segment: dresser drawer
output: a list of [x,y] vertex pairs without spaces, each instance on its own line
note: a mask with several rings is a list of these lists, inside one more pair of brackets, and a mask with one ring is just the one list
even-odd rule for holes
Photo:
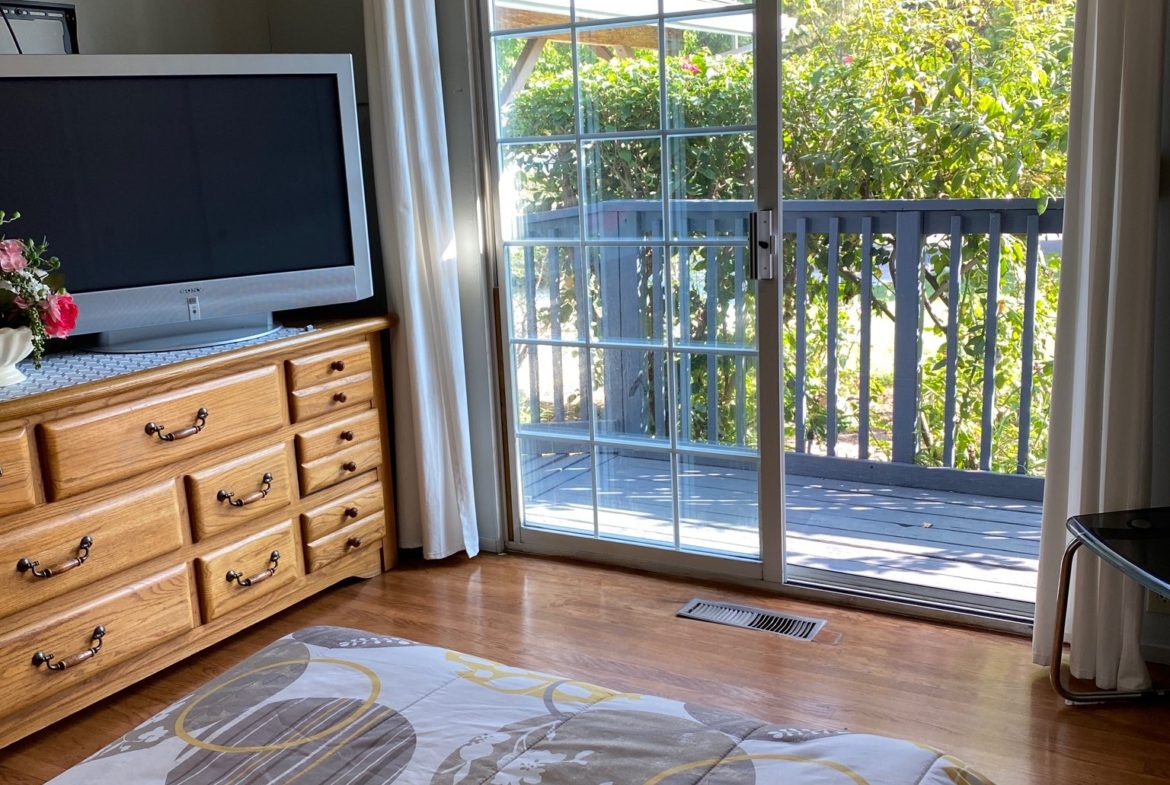
[[83,587],[153,558],[176,550],[183,545],[183,514],[178,484],[172,480],[148,488],[131,490],[114,499],[86,506],[83,510],[51,514],[32,527],[18,529],[0,537],[0,618],[36,605],[79,587]]
[[333,412],[360,405],[364,407],[373,399],[374,391],[372,374],[366,373],[345,377],[321,385],[292,392],[291,397],[292,418],[294,422],[299,422]]
[[[360,486],[352,484],[348,491],[328,502],[320,505],[301,515],[303,536],[306,541],[313,541],[333,532],[342,527],[383,509],[384,492],[381,484],[376,481],[372,483]],[[353,481],[360,484],[362,479]]]
[[36,502],[31,453],[26,430],[22,429],[0,433],[0,516],[31,508]]
[[[184,458],[205,453],[258,434],[274,431],[283,424],[283,401],[278,366],[273,365],[149,398],[43,424],[41,428],[44,461],[53,498],[68,496]],[[206,411],[206,418],[200,428],[200,413]],[[147,424],[158,426],[156,433]]]
[[[291,521],[286,521],[196,560],[204,620],[210,621],[268,594],[296,580],[302,573]],[[279,554],[275,570],[271,572],[273,551]]]
[[308,356],[287,361],[289,388],[294,391],[301,390],[343,377],[370,371],[372,366],[369,346],[364,342],[336,348]]
[[287,444],[281,443],[190,474],[185,479],[196,539],[205,539],[210,536],[289,505],[296,495],[290,466],[291,458]]
[[381,547],[384,533],[384,519],[382,513],[376,513],[329,535],[309,543],[306,547],[307,572],[311,573],[361,550]]
[[363,473],[380,465],[382,457],[381,443],[375,440],[361,443],[323,458],[299,465],[300,484],[303,493],[308,494],[328,487]]
[[[15,714],[24,708],[96,676],[113,666],[165,645],[168,640],[192,629],[197,622],[187,566],[181,565],[134,584],[89,601],[82,596],[73,607],[47,621],[0,634],[0,684],[4,684],[4,699],[0,714]],[[97,654],[80,661],[73,657],[96,645],[92,635],[99,626],[105,629]],[[34,655],[38,652],[53,655],[48,664],[67,664],[65,670],[51,670],[44,664],[34,665]]]
[[328,456],[359,443],[380,438],[381,430],[378,412],[372,408],[358,414],[296,434],[297,457],[299,462],[306,463]]

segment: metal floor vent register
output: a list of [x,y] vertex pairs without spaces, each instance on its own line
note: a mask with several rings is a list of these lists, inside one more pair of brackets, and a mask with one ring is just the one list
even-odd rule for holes
[[677,616],[750,629],[756,629],[805,641],[812,640],[826,623],[826,620],[792,615],[732,603],[711,601],[696,598],[684,605],[676,614]]

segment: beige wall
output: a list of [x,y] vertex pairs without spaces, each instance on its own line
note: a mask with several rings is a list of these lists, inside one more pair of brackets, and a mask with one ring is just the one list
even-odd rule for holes
[[72,0],[77,9],[79,50],[84,54],[160,54],[265,52],[270,51],[267,0],[81,0]]
[[368,103],[366,80],[365,47],[362,0],[264,0],[268,22],[270,51],[282,53],[349,53],[353,55],[355,81],[359,105]]

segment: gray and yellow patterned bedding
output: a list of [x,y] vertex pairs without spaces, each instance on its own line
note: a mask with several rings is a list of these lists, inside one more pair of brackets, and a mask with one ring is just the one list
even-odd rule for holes
[[624,693],[388,636],[335,627],[313,627],[283,638],[177,703],[53,781],[51,785],[113,784],[220,785],[295,783],[302,785],[629,785],[850,785],[984,785],[987,781],[954,758],[912,742],[862,734],[804,730],[773,725],[728,712],[645,695]]

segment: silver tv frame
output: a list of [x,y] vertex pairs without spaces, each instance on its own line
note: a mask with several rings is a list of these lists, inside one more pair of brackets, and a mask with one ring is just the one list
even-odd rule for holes
[[[249,338],[272,329],[272,312],[362,300],[373,295],[373,288],[352,61],[349,54],[264,54],[256,55],[74,55],[0,56],[0,78],[172,77],[242,75],[328,75],[336,77],[354,264],[350,266],[212,279],[193,279],[175,283],[81,293],[74,295],[80,311],[75,334],[103,333],[98,343],[109,350],[147,351],[205,345]],[[61,266],[68,287],[68,259]]]

